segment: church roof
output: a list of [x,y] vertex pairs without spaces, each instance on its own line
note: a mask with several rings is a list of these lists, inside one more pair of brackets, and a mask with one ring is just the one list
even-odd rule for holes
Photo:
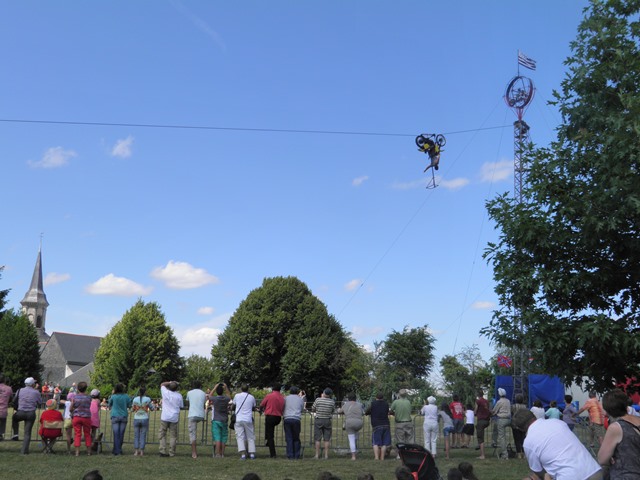
[[84,365],[93,362],[96,352],[100,345],[102,338],[93,336],[81,335],[59,332],[53,332],[50,341],[55,337],[63,356],[68,364],[73,364]]
[[30,288],[21,302],[24,307],[28,304],[35,304],[47,306],[49,305],[45,294],[43,288],[42,264],[41,255],[41,250],[39,250],[31,282]]

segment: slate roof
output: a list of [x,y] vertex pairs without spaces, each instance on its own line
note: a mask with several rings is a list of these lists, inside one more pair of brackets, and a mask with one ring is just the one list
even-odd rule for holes
[[65,359],[67,364],[86,365],[94,361],[95,353],[100,345],[101,337],[74,334],[59,332],[52,332],[51,339],[55,338]]

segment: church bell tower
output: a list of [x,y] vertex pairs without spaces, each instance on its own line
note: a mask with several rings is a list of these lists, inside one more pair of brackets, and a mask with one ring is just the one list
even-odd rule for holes
[[46,315],[49,304],[43,289],[42,265],[41,254],[41,247],[39,248],[30,288],[21,302],[22,308],[22,313],[33,323],[37,330],[40,344],[46,344],[49,338],[45,331]]

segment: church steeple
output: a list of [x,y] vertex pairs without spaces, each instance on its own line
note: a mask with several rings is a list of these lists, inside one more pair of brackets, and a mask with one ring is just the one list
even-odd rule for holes
[[41,247],[40,245],[31,283],[30,288],[21,302],[22,308],[22,313],[26,315],[35,326],[38,332],[38,336],[41,343],[46,343],[49,337],[45,332],[46,314],[49,304],[43,289],[42,263],[41,254]]

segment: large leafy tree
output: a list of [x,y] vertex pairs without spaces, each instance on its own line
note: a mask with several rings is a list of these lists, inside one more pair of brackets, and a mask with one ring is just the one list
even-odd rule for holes
[[250,292],[230,319],[228,325],[218,339],[218,343],[212,347],[212,357],[222,377],[233,384],[246,382],[256,387],[264,387],[276,382],[299,385],[309,392],[317,392],[327,386],[340,387],[344,372],[350,366],[354,356],[352,341],[346,334],[337,320],[327,312],[326,306],[314,296],[305,284],[295,277],[265,278],[260,287]]
[[493,372],[487,363],[482,359],[479,349],[476,344],[472,346],[463,348],[461,352],[456,356],[452,355],[446,355],[440,360],[441,374],[443,381],[443,389],[449,394],[457,394],[463,403],[472,403],[479,389],[489,389],[493,378]]
[[[159,305],[154,302],[146,303],[139,299],[136,304],[124,314],[122,318],[103,339],[95,357],[95,370],[91,380],[98,385],[112,385],[119,382],[128,385],[130,390],[143,383],[165,380],[181,380],[185,360],[179,355],[179,343],[172,330],[167,324]],[[146,374],[153,369],[156,373],[151,376]]]
[[411,328],[406,325],[402,331],[392,331],[384,341],[375,344],[374,359],[374,372],[377,388],[387,395],[401,388],[408,388],[422,390],[428,387],[427,378],[434,365],[434,348],[435,340],[433,336],[426,326]]
[[518,203],[504,194],[488,202],[488,210],[501,232],[498,242],[489,245],[486,254],[493,266],[501,306],[484,332],[504,347],[529,350],[546,373],[561,375],[567,381],[589,377],[589,383],[602,390],[627,377],[640,376],[640,26],[640,0],[593,0],[571,46],[572,56],[567,59],[568,72],[554,98],[563,118],[555,141],[547,148],[529,148],[525,155],[528,171],[522,191],[523,201]]
[[201,384],[205,388],[210,388],[218,383],[215,366],[213,360],[196,354],[194,354],[186,358],[183,380],[187,387],[188,388],[192,388],[197,384]]
[[14,388],[23,386],[23,380],[28,377],[40,379],[42,368],[40,361],[40,351],[37,331],[35,327],[26,316],[16,313],[12,310],[0,311],[0,371],[4,373]]

